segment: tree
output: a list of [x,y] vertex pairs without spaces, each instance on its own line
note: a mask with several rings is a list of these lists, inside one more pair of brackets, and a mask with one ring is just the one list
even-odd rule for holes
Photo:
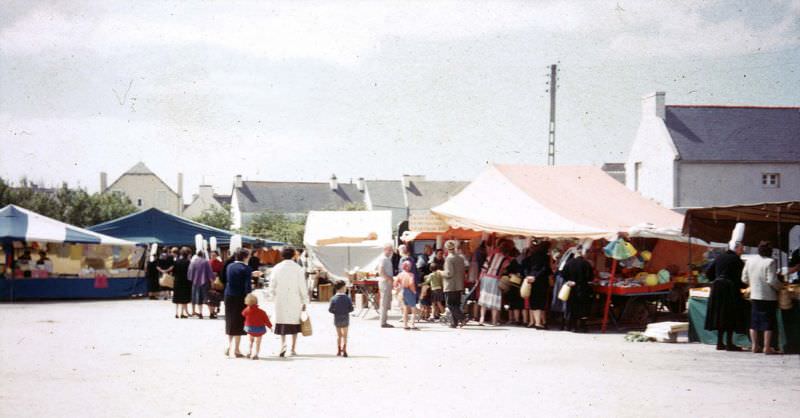
[[66,223],[83,227],[94,225],[132,213],[138,210],[132,204],[128,198],[120,195],[95,193],[91,195],[83,189],[70,189],[66,183],[56,189],[50,189],[40,188],[24,178],[20,182],[19,187],[12,187],[0,178],[0,207],[10,204],[16,205]]
[[269,211],[265,211],[254,216],[245,229],[245,233],[256,237],[280,241],[295,245],[301,245],[303,241],[304,230],[305,226],[305,216],[295,219],[290,218],[282,214]]
[[230,205],[225,204],[222,208],[214,207],[204,210],[200,215],[191,219],[197,222],[214,227],[226,230],[230,230],[232,223],[230,209]]

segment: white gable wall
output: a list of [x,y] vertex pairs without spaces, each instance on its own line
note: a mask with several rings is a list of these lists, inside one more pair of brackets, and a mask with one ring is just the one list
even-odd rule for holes
[[[119,179],[106,190],[106,192],[120,192],[128,197],[138,210],[145,210],[153,207],[172,214],[181,215],[182,203],[177,194],[170,189],[155,175],[146,175],[138,174],[136,175],[124,174]],[[141,199],[141,205],[138,204]]]
[[[678,199],[675,206],[682,207],[701,207],[756,203],[800,200],[800,163],[706,163],[680,162],[679,168]],[[762,184],[762,173],[780,173],[780,186],[775,188],[765,187]]]
[[631,150],[625,163],[626,171],[626,184],[630,189],[638,191],[644,196],[653,199],[668,208],[673,208],[676,203],[675,187],[676,183],[676,163],[677,153],[663,119],[663,92],[660,97],[653,95],[643,97],[643,115]]

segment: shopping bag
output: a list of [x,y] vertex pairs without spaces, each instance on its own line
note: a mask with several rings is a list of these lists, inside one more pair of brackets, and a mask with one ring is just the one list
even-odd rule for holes
[[225,285],[221,280],[219,277],[216,277],[212,284],[212,288],[215,290],[219,291],[223,291],[225,286]]
[[499,279],[498,284],[498,288],[504,293],[508,291],[510,289],[511,285],[510,277],[508,276],[503,276]]
[[525,299],[529,298],[531,294],[532,285],[526,278],[524,281],[523,279],[520,289],[520,296],[524,299]]
[[303,336],[311,336],[312,334],[312,327],[309,316],[308,316],[307,312],[303,311],[302,313],[301,311],[301,332]]
[[571,291],[571,287],[565,283],[561,288],[559,291],[558,295],[558,299],[565,302],[569,299],[570,293]]
[[174,286],[174,278],[171,274],[167,273],[164,273],[159,280],[159,285],[162,287],[172,289]]
[[517,274],[511,274],[510,277],[510,282],[515,285],[519,286],[522,282],[522,278]]

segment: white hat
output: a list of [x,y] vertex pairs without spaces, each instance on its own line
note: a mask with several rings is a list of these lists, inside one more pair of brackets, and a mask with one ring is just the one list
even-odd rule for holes
[[735,226],[732,232],[731,239],[728,244],[728,246],[731,251],[735,251],[736,247],[741,244],[744,236],[745,228],[745,224],[740,222],[735,224]]

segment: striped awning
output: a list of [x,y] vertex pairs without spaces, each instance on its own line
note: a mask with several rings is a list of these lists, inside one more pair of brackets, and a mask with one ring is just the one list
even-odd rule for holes
[[0,209],[0,242],[9,243],[14,241],[62,243],[97,244],[104,244],[122,246],[135,246],[137,243],[111,237],[64,223],[23,208],[13,205],[8,205]]

